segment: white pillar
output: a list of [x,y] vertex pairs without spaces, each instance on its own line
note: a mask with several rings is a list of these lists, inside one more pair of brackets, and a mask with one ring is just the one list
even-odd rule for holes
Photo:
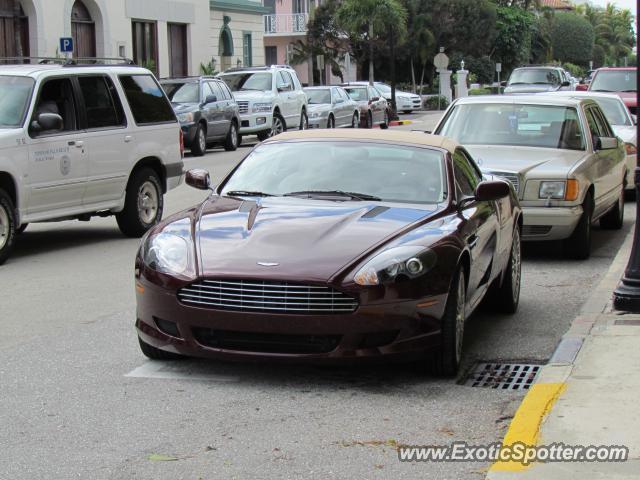
[[440,95],[446,98],[449,103],[451,103],[452,99],[451,81],[451,77],[452,71],[445,69],[438,69],[439,75]]
[[457,77],[456,94],[456,98],[459,98],[468,96],[467,77],[469,72],[466,70],[458,70],[456,73]]

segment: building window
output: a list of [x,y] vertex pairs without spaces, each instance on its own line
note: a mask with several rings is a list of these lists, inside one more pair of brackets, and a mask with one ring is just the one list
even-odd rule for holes
[[265,65],[273,65],[278,64],[277,53],[277,47],[275,46],[266,46],[265,49]]
[[252,34],[249,32],[243,32],[243,65],[246,67],[252,67]]
[[187,59],[187,26],[183,24],[177,24],[169,23],[168,26],[169,50],[170,74],[173,77],[182,77],[187,76],[188,72]]
[[155,22],[133,20],[132,23],[133,45],[133,59],[135,63],[148,69],[158,74],[157,48],[157,26]]
[[72,35],[74,43],[74,57],[85,58],[96,57],[96,47],[95,24],[89,12],[84,4],[80,0],[76,0],[72,8],[71,17]]
[[29,34],[28,19],[23,10],[20,4],[17,0],[4,0],[0,2],[0,57],[29,56]]

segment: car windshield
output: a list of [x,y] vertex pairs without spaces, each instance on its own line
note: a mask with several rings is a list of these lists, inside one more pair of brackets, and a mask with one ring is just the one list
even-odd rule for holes
[[358,88],[346,87],[345,89],[351,98],[356,101],[366,101],[367,99],[367,89],[365,88]]
[[194,82],[184,83],[177,83],[171,82],[161,84],[171,102],[176,103],[197,103],[199,100],[199,84]]
[[12,128],[19,127],[23,124],[33,88],[35,83],[34,80],[28,77],[8,76],[0,76],[0,128]]
[[626,112],[626,108],[623,102],[618,98],[594,98],[603,111],[607,119],[611,125],[622,125],[631,126],[632,124]]
[[464,104],[455,106],[436,133],[452,138],[465,145],[481,144],[488,145],[504,145],[584,150],[584,139],[576,109],[571,107],[546,105],[518,104],[502,104],[482,103],[480,104]]
[[307,95],[309,104],[331,104],[331,94],[329,89],[304,89],[305,94]]
[[377,197],[382,201],[410,203],[438,203],[444,200],[446,191],[443,154],[438,150],[400,145],[355,141],[296,141],[261,145],[252,151],[233,173],[223,186],[221,194],[229,192],[260,192],[264,195],[280,196],[297,192],[348,192],[365,196]]
[[220,77],[232,91],[245,91],[250,90],[267,91],[272,89],[272,74],[269,72],[246,72],[242,73],[223,74]]
[[377,83],[376,81],[375,86],[380,92],[385,93],[390,93],[391,91],[391,87],[383,83]]
[[558,74],[555,70],[547,69],[515,69],[512,73],[509,79],[508,85],[523,84],[543,84],[560,85],[560,78]]
[[637,90],[636,81],[637,71],[633,70],[601,70],[596,73],[590,85],[590,90],[595,91],[626,92],[636,92]]

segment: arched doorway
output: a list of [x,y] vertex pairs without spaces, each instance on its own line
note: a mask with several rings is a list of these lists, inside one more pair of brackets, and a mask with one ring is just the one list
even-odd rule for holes
[[0,0],[0,56],[5,57],[18,57],[30,55],[29,42],[29,31],[28,18],[25,14],[21,4],[18,0]]
[[96,56],[96,44],[95,23],[90,14],[89,11],[81,0],[76,0],[73,5],[71,13],[71,19],[72,35],[74,43],[74,57],[86,58]]
[[229,25],[231,18],[227,16],[223,16],[223,25],[219,37],[219,55],[221,58],[221,72],[231,68],[232,64],[232,58],[234,51],[232,34]]

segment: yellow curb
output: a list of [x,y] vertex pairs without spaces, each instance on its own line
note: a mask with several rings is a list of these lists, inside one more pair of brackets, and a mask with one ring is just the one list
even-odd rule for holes
[[[530,446],[537,445],[542,422],[566,387],[566,383],[540,383],[532,386],[523,400],[516,413],[503,440],[502,445],[507,446],[520,443]],[[531,466],[515,461],[497,461],[488,470],[493,471],[507,471],[516,472],[525,470]]]
[[411,120],[398,120],[396,121],[392,121],[392,122],[394,126],[405,125],[409,125],[413,123],[413,121]]

